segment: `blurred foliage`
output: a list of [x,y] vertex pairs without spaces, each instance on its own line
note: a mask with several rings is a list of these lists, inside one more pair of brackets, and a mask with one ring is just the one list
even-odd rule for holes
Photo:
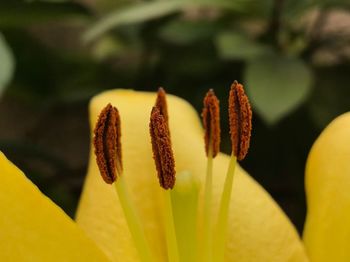
[[304,64],[302,60],[295,58],[291,58],[274,55],[269,55],[253,59],[247,63],[245,74],[245,79],[252,102],[256,109],[261,115],[267,123],[273,124],[288,113],[302,102],[309,93],[311,86],[311,82],[312,76],[309,68]]
[[226,105],[228,88],[234,79],[244,83],[254,108],[254,131],[250,155],[243,165],[277,200],[301,229],[305,213],[303,175],[307,154],[314,140],[325,125],[338,114],[349,110],[350,58],[350,2],[346,0],[165,0],[142,1],[138,0],[80,0],[74,1],[64,0],[38,1],[13,0],[0,2],[0,94],[3,93],[0,104],[0,148],[22,167],[41,189],[61,205],[72,216],[79,195],[88,157],[89,135],[86,108],[90,97],[104,89],[119,88],[132,88],[140,90],[155,90],[159,86],[164,86],[168,92],[184,97],[200,110],[203,96],[208,88],[214,88],[221,101],[224,139],[223,150],[229,152]]
[[14,70],[14,61],[12,53],[3,36],[0,34],[0,85],[0,95],[1,95],[4,89],[9,83],[12,77]]

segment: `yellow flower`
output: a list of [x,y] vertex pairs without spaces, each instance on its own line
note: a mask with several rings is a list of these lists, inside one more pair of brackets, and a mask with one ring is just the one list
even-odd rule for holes
[[[95,161],[95,157],[91,152],[88,172],[79,206],[75,223],[58,207],[41,193],[21,172],[0,153],[0,261],[138,261],[137,252],[135,248],[117,195],[113,187],[103,182]],[[350,115],[346,115],[328,127],[311,152],[307,170],[307,187],[309,211],[304,236],[306,247],[312,261],[348,261],[350,254],[346,246],[349,242],[349,215],[350,195],[346,191],[349,187],[350,178],[347,174],[347,158],[350,154],[350,139],[348,135],[350,128]],[[95,97],[90,104],[90,122],[93,127],[100,111],[108,103],[118,106],[122,123],[122,133],[124,176],[133,202],[136,207],[146,234],[146,238],[157,261],[166,261],[167,257],[162,215],[161,194],[152,157],[148,126],[149,115],[155,100],[155,93],[136,92],[128,90],[112,90]],[[286,216],[263,188],[241,169],[237,167],[230,206],[228,236],[226,251],[226,261],[308,261],[303,245],[295,229]],[[203,130],[196,113],[187,102],[174,96],[168,96],[168,104],[170,128],[177,172],[189,171],[202,187],[205,177],[205,169],[206,159],[203,141]],[[229,157],[220,153],[214,161],[212,213],[216,215]]]
[[319,262],[328,261],[350,261],[350,251],[349,247],[350,239],[350,147],[350,113],[345,113],[334,120],[322,133],[313,146],[310,152],[306,167],[306,175],[305,179],[308,211],[304,229],[303,238],[310,260]]
[[84,233],[64,212],[38,190],[24,175],[24,174],[0,153],[0,208],[1,212],[0,217],[0,261],[105,261],[109,261],[107,257]]

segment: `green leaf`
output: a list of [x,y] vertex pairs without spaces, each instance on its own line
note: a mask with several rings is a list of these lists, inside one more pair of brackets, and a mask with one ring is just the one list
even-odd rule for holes
[[[125,7],[125,8],[117,10],[106,16],[90,27],[90,29],[84,34],[83,39],[85,42],[89,42],[100,36],[102,34],[116,27],[123,25],[144,22],[178,12],[189,7],[207,7],[222,8],[228,10],[239,12],[244,12],[246,7],[249,7],[257,1],[247,0],[238,0],[234,1],[228,0],[190,0],[192,1],[184,0],[169,0],[165,1],[161,0],[144,2]],[[253,5],[256,10],[258,8]]]
[[222,59],[229,59],[240,60],[251,59],[256,57],[261,56],[269,52],[269,48],[250,39],[246,36],[240,33],[236,32],[223,32],[218,35],[215,41],[216,45],[219,55]]
[[141,3],[133,6],[124,8],[116,11],[105,17],[92,26],[84,35],[83,39],[86,43],[96,38],[105,32],[113,28],[118,26],[127,24],[138,23],[163,16],[178,11],[182,8],[184,1],[170,1],[158,1]]
[[207,38],[211,38],[217,29],[217,25],[213,22],[209,21],[196,21],[174,20],[167,24],[161,29],[159,33],[160,37],[166,41],[176,44],[184,45],[193,43]]
[[14,71],[14,58],[12,54],[10,49],[1,33],[0,34],[0,97],[3,92],[5,88],[9,83],[12,78]]
[[310,91],[312,83],[312,74],[309,68],[300,59],[283,57],[275,55],[271,55],[249,61],[245,73],[245,79],[247,88],[247,92],[250,96],[253,105],[257,111],[267,123],[272,125],[296,108],[306,99]]
[[92,48],[92,53],[94,57],[98,61],[102,61],[111,57],[114,57],[123,54],[127,51],[127,48],[124,43],[118,39],[114,37],[106,36],[99,39],[99,40],[95,42]]

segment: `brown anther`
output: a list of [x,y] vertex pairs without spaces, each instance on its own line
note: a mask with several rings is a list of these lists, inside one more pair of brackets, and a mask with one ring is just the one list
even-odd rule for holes
[[155,107],[158,107],[160,111],[160,114],[163,115],[163,116],[168,123],[168,114],[167,107],[166,94],[165,90],[161,87],[158,89],[157,96],[155,104]]
[[252,119],[252,113],[249,101],[244,91],[243,86],[236,81],[235,80],[231,87],[229,98],[229,119],[230,129],[232,148],[234,154],[238,160],[243,160],[247,153],[249,148],[250,140],[252,125],[251,121]]
[[168,125],[164,117],[161,113],[159,107],[153,107],[151,114],[150,121],[150,133],[153,153],[153,157],[155,162],[156,167],[159,181],[160,185],[165,189],[173,189],[175,182],[175,163],[171,143]]
[[121,135],[120,118],[118,110],[109,103],[101,112],[98,118],[94,131],[93,145],[94,145],[97,164],[100,171],[102,177],[107,184],[112,184],[122,172],[122,164],[121,141]]
[[219,101],[216,96],[213,90],[211,88],[207,93],[203,101],[204,106],[202,112],[202,119],[205,131],[205,137],[204,135],[205,143],[205,150],[208,157],[209,151],[209,147],[211,147],[212,153],[212,157],[216,156],[220,150],[220,139],[221,141],[220,134],[221,133],[220,126],[220,114]]

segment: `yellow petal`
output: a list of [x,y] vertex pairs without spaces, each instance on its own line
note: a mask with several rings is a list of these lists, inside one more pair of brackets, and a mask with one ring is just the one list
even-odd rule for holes
[[311,261],[350,261],[350,251],[349,247],[350,239],[350,113],[346,113],[333,121],[322,133],[313,146],[308,158],[306,169],[306,182],[307,204],[308,208],[306,221],[303,238]]
[[81,261],[109,261],[103,253],[65,213],[38,190],[24,175],[20,170],[16,167],[0,152],[0,208],[1,212],[0,217],[0,261],[60,261],[70,261],[74,262]]
[[[166,261],[166,249],[159,209],[161,207],[159,198],[160,192],[151,151],[151,146],[148,128],[150,112],[156,97],[154,93],[136,92],[128,90],[115,90],[101,94],[93,99],[90,106],[91,124],[93,126],[101,109],[109,102],[118,108],[121,114],[123,157],[126,180],[132,192],[132,196],[144,223],[147,237],[159,261]],[[250,177],[243,170],[238,169],[236,174],[231,205],[229,236],[227,247],[227,261],[306,261],[302,245],[294,228],[285,215],[267,193]],[[117,261],[121,257],[126,261],[136,261],[136,254],[116,195],[111,187],[102,181],[95,163],[95,158],[91,155],[88,174],[79,208],[77,215],[77,221],[100,246],[113,261]],[[168,95],[169,119],[177,172],[188,170],[203,183],[205,176],[206,157],[204,152],[203,131],[197,114],[189,104],[182,99]],[[214,161],[214,212],[216,212],[229,158],[221,153]]]

